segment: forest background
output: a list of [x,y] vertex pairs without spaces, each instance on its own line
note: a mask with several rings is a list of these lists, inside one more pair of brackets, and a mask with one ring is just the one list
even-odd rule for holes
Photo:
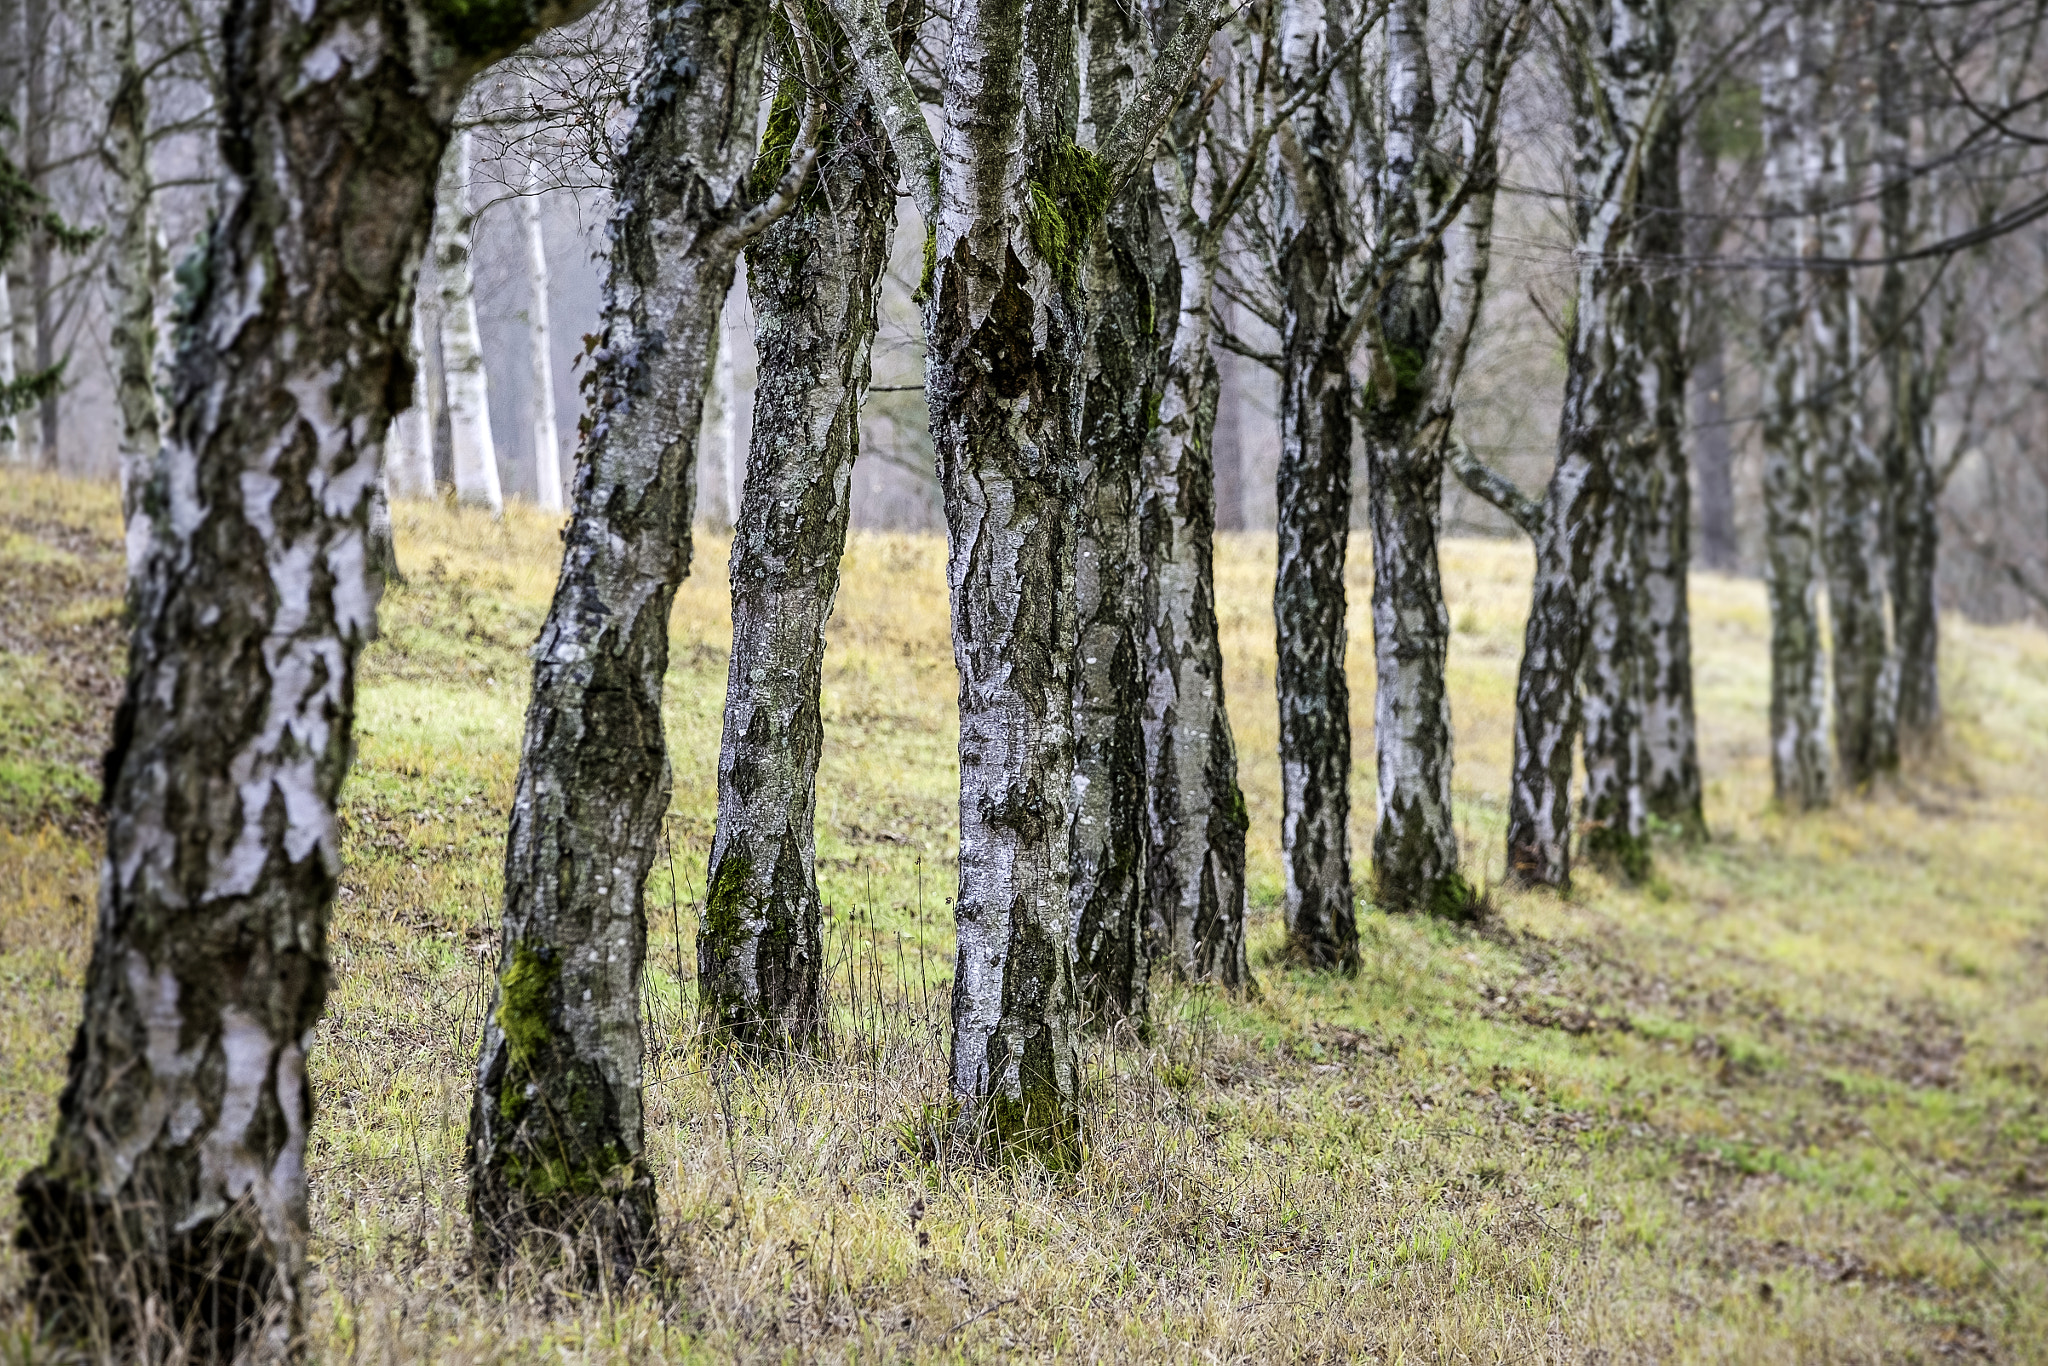
[[[1692,296],[1691,458],[1699,492],[1693,634],[1709,844],[1661,839],[1648,876],[1584,871],[1569,901],[1498,887],[1513,676],[1530,575],[1510,522],[1452,483],[1443,504],[1459,837],[1483,913],[1475,924],[1366,916],[1353,979],[1299,971],[1283,943],[1270,617],[1276,397],[1261,361],[1276,345],[1255,227],[1226,273],[1217,442],[1217,597],[1249,835],[1251,994],[1157,985],[1153,1024],[1088,1052],[1088,1145],[1070,1170],[969,1162],[943,1138],[955,765],[938,503],[919,380],[923,224],[906,198],[886,271],[846,580],[828,651],[818,870],[828,906],[831,1064],[744,1070],[697,1034],[691,965],[732,623],[719,576],[753,404],[745,285],[726,303],[697,473],[706,541],[670,624],[667,729],[678,772],[650,897],[648,1107],[669,1282],[474,1281],[461,1204],[461,1094],[490,1017],[502,814],[511,800],[525,650],[554,587],[550,480],[575,467],[577,391],[598,312],[596,253],[622,81],[638,60],[635,16],[610,8],[484,81],[466,103],[470,224],[435,222],[421,467],[477,509],[393,502],[399,564],[361,680],[360,765],[345,794],[334,962],[341,985],[318,1032],[312,1340],[323,1354],[506,1355],[1133,1353],[1495,1353],[1728,1355],[1917,1352],[2026,1357],[2039,1340],[2041,1188],[2038,803],[2041,635],[2024,622],[2041,602],[2039,232],[2005,231],[1950,254],[1927,290],[1943,323],[1933,434],[1946,536],[1942,744],[1887,782],[1804,819],[1773,808],[1767,747],[1764,550],[1770,244],[1742,209],[1760,174],[1757,86],[1723,72],[1691,109],[1688,202],[1719,230]],[[5,762],[12,981],[10,1178],[37,1158],[90,932],[93,758],[118,686],[122,550],[109,419],[127,398],[107,351],[119,242],[51,224],[10,286],[23,353],[64,380],[21,422],[20,462],[71,475],[7,474],[8,572]],[[1524,63],[1505,113],[1493,280],[1457,408],[1466,447],[1533,490],[1553,460],[1577,273],[1560,85],[1539,55]],[[67,225],[103,221],[93,12],[24,5],[27,167]],[[168,10],[150,70],[164,240],[192,237],[212,178],[204,24]],[[2006,221],[2034,171],[2021,154],[1952,182],[1923,232]],[[1351,656],[1352,731],[1370,748],[1371,660]],[[1372,843],[1373,773],[1351,772],[1354,848]],[[1363,554],[1346,571],[1352,640],[1371,639]],[[41,1350],[24,1306],[19,1350]]]

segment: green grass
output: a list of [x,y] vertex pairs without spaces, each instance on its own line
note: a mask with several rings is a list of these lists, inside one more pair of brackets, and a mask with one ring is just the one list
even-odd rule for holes
[[[1851,1360],[1962,1357],[2048,1361],[2048,917],[2047,913],[2048,636],[2029,629],[1948,626],[1949,751],[1925,772],[1830,813],[1790,820],[1768,810],[1763,597],[1755,583],[1696,577],[1698,671],[1712,844],[1658,847],[1654,878],[1638,891],[1587,878],[1574,900],[1491,891],[1497,914],[1477,928],[1364,914],[1360,974],[1349,980],[1280,968],[1269,537],[1227,537],[1219,551],[1219,601],[1250,814],[1256,999],[1167,990],[1154,1040],[1102,1039],[1088,1057],[1086,1156],[1073,1171],[962,1164],[942,1143],[957,767],[942,543],[932,538],[855,535],[827,656],[817,838],[835,995],[831,1062],[737,1071],[700,1050],[690,1002],[729,633],[720,545],[704,544],[675,611],[668,716],[677,787],[668,844],[651,880],[647,1116],[669,1252],[663,1276],[589,1295],[534,1273],[493,1288],[470,1276],[459,1164],[476,1048],[496,957],[496,895],[533,639],[560,555],[552,524],[515,508],[503,523],[420,504],[396,512],[409,584],[390,595],[359,689],[360,759],[344,793],[347,871],[334,922],[335,991],[313,1055],[313,1345],[324,1361],[574,1361],[889,1359]],[[0,750],[73,775],[38,787],[0,767],[0,1173],[10,1187],[49,1132],[95,896],[88,736],[105,721],[120,565],[109,490],[0,475],[0,567],[77,562],[9,617]],[[1473,882],[1498,881],[1511,710],[1529,556],[1513,544],[1447,544],[1459,816]],[[1353,568],[1354,850],[1369,848],[1371,678],[1365,577]],[[58,699],[37,670],[89,681]],[[0,1258],[0,1296],[20,1268]]]

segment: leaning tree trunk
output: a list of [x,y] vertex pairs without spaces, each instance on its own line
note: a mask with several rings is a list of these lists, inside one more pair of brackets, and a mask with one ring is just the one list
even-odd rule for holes
[[1636,231],[1637,252],[1644,261],[1644,343],[1652,369],[1645,386],[1649,426],[1641,489],[1642,580],[1641,584],[1642,790],[1646,813],[1691,839],[1706,835],[1694,699],[1689,594],[1692,500],[1684,437],[1689,352],[1683,324],[1690,293],[1677,265],[1685,250],[1681,190],[1682,123],[1671,117],[1650,137],[1641,168],[1643,216]]
[[[822,740],[819,695],[826,626],[837,593],[881,277],[893,233],[895,168],[883,133],[867,103],[836,86],[829,93],[835,113],[826,133],[833,157],[797,209],[750,244],[748,280],[760,353],[748,466],[731,559],[733,634],[718,777],[718,815],[698,945],[700,996],[708,1024],[757,1055],[822,1047],[826,1040],[821,909],[814,868],[815,781]],[[794,67],[783,72],[772,121],[793,122],[803,76]],[[776,171],[764,158],[757,181]]]
[[759,0],[692,1],[655,8],[622,159],[590,431],[579,464],[561,577],[535,652],[534,682],[508,834],[501,958],[494,1008],[484,1037],[470,1130],[469,1199],[479,1250],[489,1260],[571,1239],[587,1267],[631,1268],[651,1251],[656,1231],[653,1175],[645,1157],[639,1004],[645,944],[644,888],[672,788],[661,710],[671,602],[689,567],[695,446],[720,313],[742,245],[778,197],[750,210],[745,181],[753,160],[753,120],[729,112],[756,110],[767,12]]
[[[1366,405],[1374,563],[1373,610],[1376,666],[1375,733],[1379,813],[1374,836],[1374,899],[1383,910],[1463,913],[1471,892],[1459,871],[1451,794],[1452,748],[1445,662],[1450,629],[1437,559],[1444,445],[1435,424],[1448,409],[1449,396],[1430,393],[1443,310],[1444,251],[1439,243],[1415,252],[1398,265],[1377,302],[1375,377]],[[1419,235],[1430,211],[1428,145],[1435,114],[1425,0],[1399,0],[1387,16],[1383,158],[1373,189],[1380,247]]]
[[1154,164],[1178,265],[1178,316],[1160,378],[1158,415],[1144,450],[1139,514],[1144,586],[1143,611],[1144,724],[1148,823],[1147,903],[1155,940],[1172,971],[1191,980],[1241,987],[1252,985],[1245,947],[1247,811],[1238,782],[1235,744],[1226,709],[1213,568],[1216,497],[1211,460],[1220,386],[1212,339],[1212,302],[1222,237],[1201,219],[1194,201],[1194,143],[1190,137]]
[[1934,468],[1932,414],[1938,374],[1927,353],[1927,327],[1913,309],[1907,270],[1897,259],[1915,246],[1911,134],[1911,111],[1918,90],[1905,61],[1912,12],[1896,10],[1881,48],[1878,104],[1879,166],[1885,179],[1878,198],[1884,255],[1891,261],[1884,271],[1874,321],[1887,379],[1889,404],[1884,453],[1889,511],[1891,590],[1897,654],[1896,734],[1900,751],[1923,754],[1938,743],[1941,727],[1938,612],[1935,584],[1939,544],[1939,482]]
[[[1352,383],[1343,338],[1347,321],[1341,302],[1343,187],[1337,178],[1349,129],[1337,81],[1300,107],[1276,142],[1279,270],[1283,282],[1277,504],[1278,567],[1274,591],[1282,803],[1282,849],[1288,953],[1312,966],[1350,968],[1357,960],[1357,940],[1348,836],[1351,739],[1345,660],[1345,564],[1351,507]],[[1306,90],[1343,32],[1346,9],[1317,0],[1286,0],[1280,15],[1282,91]]]
[[1775,798],[1781,805],[1797,811],[1827,805],[1831,795],[1825,735],[1825,693],[1817,605],[1812,366],[1807,347],[1803,273],[1792,264],[1807,254],[1805,136],[1816,113],[1809,63],[1805,60],[1806,20],[1797,13],[1786,14],[1760,81],[1766,162],[1762,208],[1767,220],[1767,250],[1775,266],[1764,278],[1761,347],[1769,359],[1762,421],[1768,594],[1771,614],[1771,748]]
[[[1147,177],[1137,177],[1121,191],[1086,250],[1086,341],[1083,352],[1079,511],[1075,555],[1076,646],[1072,678],[1074,745],[1069,888],[1077,980],[1085,1009],[1104,1021],[1145,1019],[1153,945],[1148,939],[1145,875],[1148,864],[1139,508],[1144,447],[1158,397],[1159,319],[1172,265],[1161,237],[1157,194]],[[1096,5],[1085,16],[1089,76],[1081,119],[1092,141],[1107,136],[1131,95],[1150,35],[1143,14],[1114,5]]]
[[[1864,428],[1860,301],[1847,267],[1821,267],[1807,272],[1809,350],[1815,368],[1811,393],[1820,519],[1820,552],[1827,582],[1833,673],[1837,773],[1844,786],[1855,790],[1897,767],[1897,661],[1891,621],[1886,473],[1882,454],[1867,440]],[[1818,248],[1823,257],[1842,259],[1855,255],[1854,197],[1859,191],[1860,167],[1851,166],[1850,126],[1862,97],[1849,95],[1837,50],[1848,17],[1832,2],[1809,11],[1828,60],[1824,112],[1806,131],[1809,173],[1819,172],[1808,188],[1818,219]]]
[[281,1360],[303,1343],[307,1139],[313,1109],[306,1057],[329,983],[327,916],[341,866],[335,800],[350,760],[355,658],[374,625],[364,543],[383,432],[404,382],[403,296],[430,219],[434,176],[462,88],[479,69],[570,11],[556,6],[484,31],[443,19],[421,42],[397,10],[356,0],[287,6],[253,0],[224,12],[223,184],[182,338],[169,434],[142,499],[152,535],[132,591],[129,679],[106,765],[107,854],[84,1010],[49,1158],[17,1188],[30,1289],[50,1329],[126,1359]]
[[469,201],[470,134],[462,132],[447,151],[438,190],[434,225],[435,277],[440,291],[441,353],[452,442],[452,477],[458,503],[487,508],[494,516],[502,514],[503,500],[489,411],[487,380],[477,321],[472,262],[473,213]]

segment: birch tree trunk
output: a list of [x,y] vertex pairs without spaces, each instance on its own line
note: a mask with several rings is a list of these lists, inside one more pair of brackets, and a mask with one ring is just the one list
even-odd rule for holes
[[[0,260],[0,393],[17,379],[15,351],[15,322],[7,261]],[[19,416],[0,410],[0,466],[12,466],[23,462]]]
[[389,493],[400,497],[427,498],[434,494],[434,478],[431,421],[429,413],[430,382],[427,367],[427,348],[423,326],[425,281],[416,277],[407,312],[409,316],[408,359],[412,370],[411,403],[393,418],[384,449]]
[[[1831,796],[1824,726],[1826,701],[1816,597],[1817,535],[1814,480],[1813,367],[1808,351],[1803,273],[1782,265],[1766,274],[1762,304],[1762,349],[1769,359],[1763,421],[1767,578],[1771,615],[1771,743],[1775,799],[1794,811],[1827,805]],[[1817,112],[1807,51],[1809,21],[1799,13],[1785,15],[1761,74],[1761,106],[1766,159],[1763,200],[1769,255],[1782,264],[1805,256],[1808,239],[1806,137]]]
[[[831,158],[798,208],[750,244],[748,278],[760,355],[747,473],[731,559],[733,635],[719,767],[718,818],[707,880],[708,896],[698,943],[700,996],[708,1024],[757,1055],[822,1048],[826,1044],[821,910],[814,869],[815,780],[822,741],[819,695],[826,626],[837,592],[882,271],[886,267],[894,224],[896,169],[883,133],[866,101],[839,76],[826,92],[834,113],[826,133]],[[785,69],[775,107],[791,119],[802,89],[801,72]]]
[[[1699,561],[1707,568],[1724,573],[1736,572],[1739,563],[1733,478],[1734,452],[1726,405],[1728,377],[1723,312],[1726,306],[1717,272],[1694,268],[1685,301],[1688,338],[1692,468],[1698,495]],[[1717,190],[1719,147],[1704,129],[1691,142],[1682,197],[1691,210],[1683,220],[1686,252],[1695,262],[1708,262],[1719,255],[1726,221],[1714,212],[1721,197]]]
[[[1145,1019],[1151,960],[1145,887],[1148,842],[1139,485],[1147,434],[1159,398],[1160,320],[1170,291],[1172,263],[1150,177],[1135,177],[1120,193],[1087,246],[1079,495],[1075,579],[1077,643],[1072,676],[1074,743],[1069,890],[1077,979],[1085,1008],[1102,1020]],[[1151,35],[1142,13],[1097,2],[1082,15],[1088,67],[1080,124],[1091,144],[1108,137],[1136,85]]]
[[644,887],[672,790],[661,710],[672,599],[689,566],[696,444],[722,307],[742,245],[793,199],[790,178],[807,170],[815,149],[799,154],[772,197],[754,204],[746,183],[754,158],[754,116],[759,106],[760,62],[768,15],[760,0],[693,0],[654,8],[622,156],[591,424],[580,459],[561,577],[535,652],[535,674],[508,834],[501,961],[491,1021],[485,1032],[470,1130],[469,1201],[481,1255],[499,1261],[526,1243],[545,1250],[569,1239],[586,1268],[628,1269],[649,1254],[656,1231],[653,1176],[645,1157],[639,1004],[645,945]]
[[[50,69],[59,49],[52,40],[50,0],[25,0],[24,11],[26,45],[23,172],[39,193],[47,194],[53,128],[57,117],[52,98]],[[54,276],[55,248],[51,233],[39,228],[30,235],[28,269],[35,372],[48,374],[59,362],[56,333],[58,327]],[[62,391],[51,391],[37,407],[33,430],[39,468],[55,471],[58,467]]]
[[441,353],[452,444],[453,483],[458,503],[486,508],[495,516],[502,515],[503,500],[490,421],[487,380],[476,317],[471,250],[473,217],[469,202],[470,134],[463,131],[448,148],[439,184],[434,223],[435,274],[440,293]]
[[1075,631],[1075,513],[1078,497],[1082,319],[1076,296],[1085,243],[1105,207],[1100,163],[1072,143],[1075,38],[1071,12],[1040,0],[988,0],[955,13],[946,65],[932,281],[927,309],[927,398],[947,512],[954,647],[960,678],[961,837],[951,1075],[968,1123],[1063,1158],[1076,1151],[1079,1135],[1078,1001],[1070,948],[1071,708]]
[[552,360],[549,292],[551,276],[543,227],[541,188],[538,163],[529,159],[524,194],[520,199],[526,251],[529,294],[527,340],[529,349],[533,439],[538,507],[544,512],[559,513],[564,509],[560,451]]
[[1683,125],[1675,118],[1665,118],[1646,143],[1641,173],[1643,214],[1636,233],[1636,251],[1644,263],[1644,341],[1650,370],[1645,388],[1649,423],[1642,498],[1643,577],[1639,593],[1642,612],[1642,784],[1646,814],[1692,840],[1706,835],[1694,696],[1689,599],[1693,510],[1684,436],[1689,355],[1684,324],[1691,292],[1679,265],[1685,254],[1682,179]]
[[[1940,484],[1934,468],[1932,417],[1938,374],[1928,355],[1927,326],[1911,315],[1911,292],[1906,268],[1895,260],[1884,270],[1874,322],[1882,348],[1889,403],[1883,449],[1890,510],[1891,591],[1898,659],[1896,719],[1899,749],[1906,754],[1924,754],[1939,743],[1942,720],[1939,686],[1939,631],[1935,576],[1938,564]],[[1910,109],[1918,88],[1905,62],[1911,13],[1903,10],[1894,13],[1880,50],[1877,163],[1886,178],[1878,196],[1884,256],[1895,259],[1916,245]]]
[[109,257],[112,323],[109,339],[120,419],[117,456],[131,575],[138,569],[148,544],[148,529],[134,525],[143,489],[162,438],[157,386],[159,352],[156,316],[165,276],[164,252],[158,229],[148,143],[148,90],[137,57],[133,0],[107,0],[89,13],[100,67],[95,84],[106,93],[107,115],[98,153],[112,183],[117,226]]
[[[1897,768],[1898,663],[1890,613],[1889,501],[1883,456],[1868,440],[1864,429],[1861,303],[1847,267],[1817,267],[1808,272],[1810,349],[1815,368],[1812,398],[1820,512],[1820,552],[1827,580],[1833,673],[1835,746],[1839,780],[1854,790]],[[1840,49],[1856,21],[1834,0],[1809,10],[1825,63],[1813,76],[1826,80],[1821,117],[1805,130],[1810,191],[1821,256],[1842,260],[1856,254],[1854,200],[1860,195],[1860,155],[1849,140],[1859,124],[1862,94],[1849,90]]]
[[1177,317],[1160,379],[1159,413],[1144,449],[1139,519],[1145,590],[1143,604],[1144,728],[1149,831],[1146,894],[1154,936],[1174,973],[1235,988],[1252,985],[1245,949],[1247,812],[1237,780],[1237,755],[1226,708],[1213,572],[1216,495],[1211,462],[1220,383],[1212,342],[1212,302],[1222,237],[1199,218],[1193,193],[1194,159],[1191,139],[1157,159],[1154,171],[1177,261]]
[[[1443,666],[1450,632],[1437,555],[1443,466],[1440,422],[1447,422],[1449,395],[1429,392],[1442,321],[1444,254],[1439,244],[1408,255],[1387,283],[1377,306],[1374,381],[1366,403],[1374,559],[1373,606],[1376,666],[1375,735],[1379,813],[1374,836],[1374,900],[1384,910],[1462,913],[1472,893],[1459,872],[1451,795],[1452,758],[1449,705]],[[1373,188],[1376,231],[1381,246],[1416,237],[1437,206],[1433,172],[1426,163],[1436,109],[1428,51],[1426,0],[1395,0],[1387,12],[1383,86],[1383,152]]]
[[283,5],[257,0],[225,11],[222,195],[183,333],[167,439],[142,498],[152,535],[133,588],[128,684],[106,763],[107,852],[83,1012],[48,1159],[17,1188],[30,1291],[51,1331],[132,1360],[281,1361],[302,1348],[307,1133],[313,1107],[305,1060],[328,988],[327,915],[340,869],[335,797],[349,765],[355,659],[374,622],[364,542],[390,399],[405,369],[402,302],[428,227],[435,171],[464,85],[482,67],[574,9],[544,6],[487,28],[359,0]]
[[[1341,275],[1346,248],[1339,168],[1346,154],[1350,115],[1339,84],[1333,83],[1299,109],[1275,138],[1279,270],[1284,289],[1281,325],[1280,450],[1277,480],[1278,567],[1274,593],[1282,798],[1282,843],[1288,952],[1303,964],[1349,970],[1356,964],[1357,940],[1348,836],[1351,741],[1345,659],[1344,571],[1351,506],[1352,382],[1348,366]],[[1288,96],[1308,88],[1347,32],[1352,13],[1342,0],[1282,0],[1279,12],[1281,91]]]

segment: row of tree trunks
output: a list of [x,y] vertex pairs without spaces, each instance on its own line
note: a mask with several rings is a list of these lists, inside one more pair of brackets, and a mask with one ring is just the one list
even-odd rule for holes
[[[733,634],[718,777],[718,815],[698,944],[700,997],[707,1023],[758,1057],[792,1049],[820,1050],[826,1041],[822,910],[815,875],[815,782],[822,741],[819,694],[827,624],[836,595],[850,508],[850,489],[877,317],[877,292],[895,223],[895,164],[873,110],[835,63],[827,95],[833,112],[824,136],[829,152],[799,206],[748,246],[748,282],[760,355],[750,448],[731,562]],[[777,102],[787,120],[801,98],[803,76],[791,53],[783,60]]]
[[[1351,507],[1352,387],[1345,337],[1343,192],[1338,173],[1347,153],[1352,118],[1341,83],[1331,82],[1301,105],[1275,139],[1273,190],[1282,296],[1277,503],[1278,568],[1274,587],[1285,919],[1289,957],[1315,967],[1347,967],[1356,961],[1356,929],[1348,836],[1351,757],[1348,686],[1345,675],[1345,563]],[[1348,33],[1351,8],[1341,0],[1282,0],[1278,16],[1280,88],[1291,95],[1309,90]]]
[[470,1125],[469,1202],[480,1254],[501,1258],[534,1237],[582,1240],[581,1258],[627,1270],[645,1258],[655,1236],[654,1181],[644,1155],[640,994],[645,945],[644,886],[669,804],[670,772],[661,711],[671,603],[690,562],[695,445],[719,318],[741,249],[771,203],[749,207],[755,111],[769,14],[760,0],[691,1],[655,7],[622,155],[601,338],[593,357],[596,387],[559,582],[540,638],[507,845],[501,959]]
[[129,681],[106,766],[107,856],[84,1010],[49,1158],[18,1187],[31,1290],[51,1328],[121,1359],[278,1360],[301,1346],[306,1238],[306,1143],[312,1104],[305,1059],[328,985],[327,916],[341,864],[334,801],[350,760],[355,657],[374,626],[365,538],[385,430],[411,379],[403,337],[410,275],[429,226],[434,178],[462,89],[476,71],[570,11],[549,5],[483,31],[446,18],[421,42],[399,10],[348,0],[288,6],[257,1],[224,11],[223,192],[182,336],[166,438],[141,495],[151,534],[132,588]]

